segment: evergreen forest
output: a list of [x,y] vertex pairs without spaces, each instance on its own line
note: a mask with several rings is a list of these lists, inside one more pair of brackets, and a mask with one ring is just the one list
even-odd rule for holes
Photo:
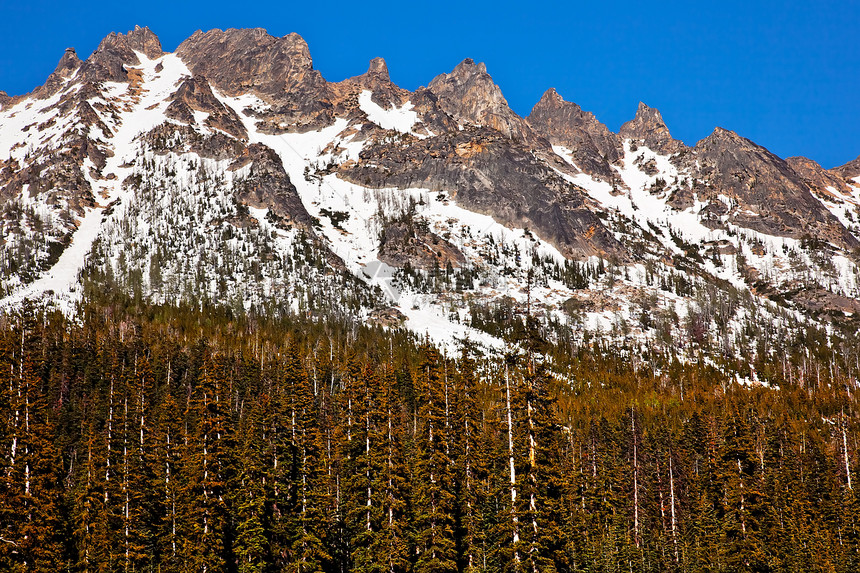
[[469,572],[855,572],[860,570],[860,504],[857,497],[859,415],[855,404],[857,349],[834,350],[824,341],[804,340],[775,360],[754,365],[763,385],[740,385],[732,374],[703,359],[680,361],[668,354],[587,344],[547,347],[526,318],[521,342],[505,354],[488,357],[464,339],[458,351],[444,353],[410,333],[316,318],[269,318],[214,309],[150,306],[129,300],[85,304],[76,320],[30,307],[0,318],[0,571],[64,571],[414,573]]

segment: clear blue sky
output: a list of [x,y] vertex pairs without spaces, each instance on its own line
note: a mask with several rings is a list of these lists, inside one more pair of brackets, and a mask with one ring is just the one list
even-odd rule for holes
[[372,57],[385,57],[393,80],[409,90],[428,83],[436,74],[448,71],[466,56],[484,62],[515,111],[525,116],[546,88],[555,87],[565,99],[577,102],[614,130],[633,115],[639,100],[660,109],[673,135],[691,145],[719,126],[736,131],[782,156],[805,155],[830,168],[860,156],[860,4],[857,0],[804,2],[751,0],[640,2],[593,0],[584,3],[531,0],[527,2],[478,1],[434,2],[231,1],[192,2],[160,0],[93,4],[39,0],[4,0],[0,32],[0,89],[18,95],[42,83],[68,46],[85,59],[107,33],[146,24],[159,36],[166,50],[171,50],[197,29],[264,26],[274,36],[296,31],[308,41],[316,66],[328,80],[336,81],[363,72]]

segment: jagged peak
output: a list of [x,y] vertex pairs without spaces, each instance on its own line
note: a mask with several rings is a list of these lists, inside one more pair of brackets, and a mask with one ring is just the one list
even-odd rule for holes
[[428,87],[433,91],[433,89],[443,83],[463,84],[473,82],[476,80],[487,82],[495,86],[494,82],[487,72],[486,65],[482,62],[476,64],[472,58],[466,58],[461,62],[449,73],[444,73],[437,76],[431,81]]
[[[579,105],[573,102],[568,102],[559,94],[555,88],[551,87],[545,91],[539,100],[533,107],[530,113],[530,117],[544,110],[566,108],[578,112],[582,111]],[[589,115],[593,115],[587,112],[584,112]]]
[[662,124],[665,127],[665,122],[662,117],[661,113],[658,109],[650,107],[645,103],[640,101],[638,105],[636,113],[634,117],[634,121],[638,120]]
[[147,27],[134,26],[136,27],[125,34],[120,34],[113,31],[103,39],[96,50],[96,53],[107,51],[122,51],[129,50],[145,54],[148,58],[153,59],[160,57],[164,54],[159,38]]
[[634,118],[621,126],[619,134],[622,138],[641,141],[651,148],[662,153],[670,154],[680,151],[686,147],[683,143],[673,138],[659,110],[651,107],[640,101]]
[[551,87],[546,90],[536,104],[535,107],[542,106],[550,106],[557,107],[570,102],[566,102],[562,96],[557,91],[554,87]]

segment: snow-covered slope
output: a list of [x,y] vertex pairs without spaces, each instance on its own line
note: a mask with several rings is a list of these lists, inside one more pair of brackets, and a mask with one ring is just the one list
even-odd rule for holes
[[[61,78],[0,108],[0,205],[2,212],[0,306],[12,310],[27,298],[44,298],[71,314],[80,299],[115,289],[159,303],[217,304],[244,311],[328,315],[408,329],[452,349],[465,337],[495,349],[522,337],[526,317],[532,317],[548,342],[601,340],[634,348],[657,348],[691,357],[703,352],[726,359],[773,351],[761,339],[788,338],[805,329],[846,327],[860,308],[860,279],[853,241],[859,235],[860,183],[856,179],[814,194],[816,229],[841,228],[848,234],[800,235],[777,215],[750,203],[749,192],[714,187],[722,174],[699,165],[710,157],[670,139],[658,113],[646,107],[621,138],[588,116],[585,135],[555,124],[552,133],[565,141],[551,145],[509,110],[482,66],[460,65],[452,78],[474,86],[462,94],[456,88],[404,92],[379,71],[333,85],[309,73],[304,60],[275,76],[225,68],[194,75],[198,63],[152,49],[152,38],[137,30],[112,39],[113,52],[65,67]],[[283,40],[294,50],[296,37],[264,40],[232,30],[232,41],[272,46]],[[767,175],[783,169],[778,159],[752,149],[770,163],[751,167]],[[504,113],[498,129],[469,120]],[[719,133],[719,146],[735,140]],[[788,167],[783,176],[801,181]]]

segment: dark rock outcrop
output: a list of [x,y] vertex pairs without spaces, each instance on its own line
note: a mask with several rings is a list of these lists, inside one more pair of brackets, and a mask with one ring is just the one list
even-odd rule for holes
[[231,166],[230,170],[236,170],[250,164],[249,175],[238,184],[237,197],[242,204],[257,208],[268,208],[281,222],[298,225],[311,230],[312,219],[303,204],[295,187],[292,183],[275,151],[261,144],[253,144],[248,146]]
[[199,76],[184,80],[172,97],[172,101],[166,111],[167,117],[189,124],[195,123],[193,111],[203,112],[208,114],[205,124],[210,128],[217,129],[242,140],[247,139],[247,132],[242,121],[233,109],[226,106],[214,96],[208,83],[204,77]]
[[450,262],[453,269],[461,266],[465,261],[465,257],[457,247],[428,229],[424,221],[400,220],[388,225],[383,231],[383,236],[378,255],[380,260],[392,266],[402,267],[408,264],[414,268],[425,270],[431,270],[435,267],[444,270]]
[[624,258],[624,249],[605,228],[595,214],[587,207],[582,190],[567,182],[534,156],[530,148],[514,144],[504,135],[488,128],[469,128],[446,136],[421,140],[409,139],[398,145],[373,145],[361,153],[359,162],[342,166],[338,175],[355,183],[371,187],[423,187],[438,191],[448,191],[456,201],[471,210],[490,215],[499,222],[510,226],[533,229],[544,239],[554,244],[566,255],[578,258],[599,254]]

